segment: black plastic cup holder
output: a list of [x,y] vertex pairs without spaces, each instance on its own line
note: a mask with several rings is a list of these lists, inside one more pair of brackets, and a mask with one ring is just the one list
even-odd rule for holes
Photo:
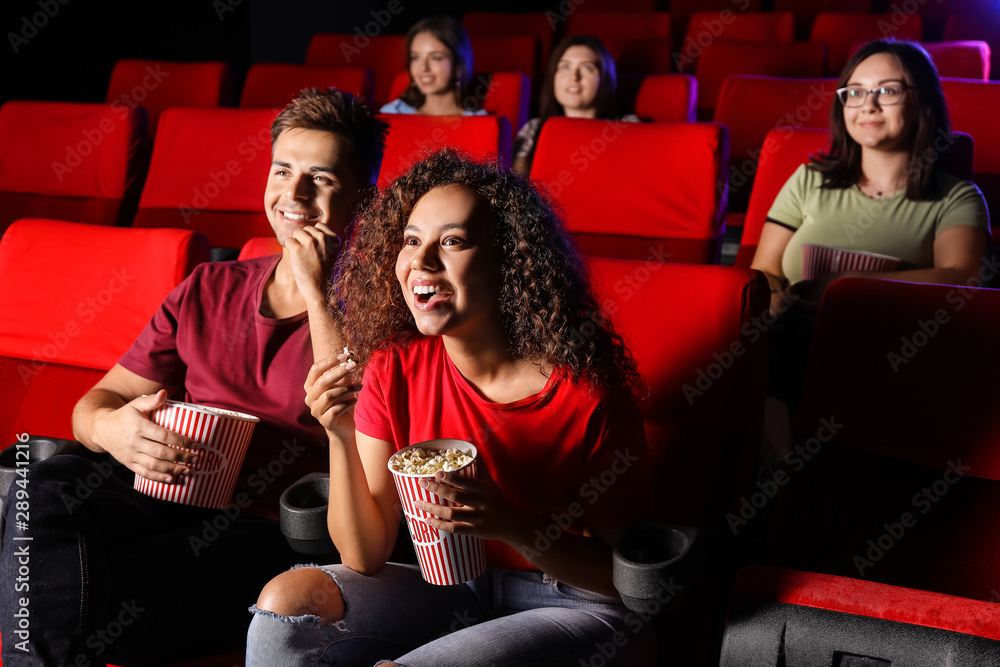
[[311,555],[324,555],[333,553],[335,549],[329,534],[327,519],[327,513],[329,497],[329,475],[322,473],[310,473],[289,486],[280,496],[280,528],[292,549],[299,553]]
[[630,527],[617,542],[613,552],[613,582],[623,601],[630,610],[650,616],[675,609],[679,605],[692,581],[692,573],[696,565],[691,557],[698,534],[698,530],[692,527],[650,522],[640,522]]

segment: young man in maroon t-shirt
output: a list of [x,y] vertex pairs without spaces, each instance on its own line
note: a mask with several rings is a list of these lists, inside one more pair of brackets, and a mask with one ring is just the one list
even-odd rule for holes
[[[241,499],[222,512],[179,505],[141,495],[105,462],[96,469],[88,458],[61,455],[30,467],[33,537],[30,653],[14,650],[14,641],[3,641],[3,663],[44,665],[151,662],[243,646],[250,617],[247,609],[264,583],[296,560],[278,529],[275,507],[280,492],[304,473],[327,470],[324,431],[305,406],[303,384],[314,360],[334,356],[343,346],[326,304],[329,279],[341,243],[363,200],[372,193],[382,157],[387,124],[348,94],[308,89],[280,113],[272,125],[272,162],[264,195],[265,210],[283,251],[278,255],[242,261],[201,264],[166,300],[128,352],[78,403],[72,416],[75,435],[90,451],[108,454],[137,475],[168,483],[188,474],[196,455],[186,451],[189,440],[152,422],[148,415],[170,397],[260,415],[234,498]],[[13,580],[18,566],[9,536],[0,561],[0,579]],[[0,613],[0,630],[5,640],[16,636],[13,613]],[[76,491],[78,481],[94,479],[85,495]],[[0,596],[0,612],[13,602]]]

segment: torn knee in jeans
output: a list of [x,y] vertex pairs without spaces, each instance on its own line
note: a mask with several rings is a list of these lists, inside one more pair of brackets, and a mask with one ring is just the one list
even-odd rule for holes
[[333,623],[342,623],[344,616],[344,600],[343,591],[333,572],[313,566],[298,566],[275,577],[265,586],[251,611],[273,615],[277,619],[293,622],[302,622],[311,617],[321,626]]

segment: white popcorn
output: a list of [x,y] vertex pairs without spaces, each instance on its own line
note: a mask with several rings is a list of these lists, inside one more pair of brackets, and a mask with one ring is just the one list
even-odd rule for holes
[[466,465],[472,461],[472,457],[459,449],[451,448],[444,450],[431,450],[418,447],[414,447],[399,451],[392,456],[389,463],[393,471],[405,474],[433,475],[436,471],[454,471]]

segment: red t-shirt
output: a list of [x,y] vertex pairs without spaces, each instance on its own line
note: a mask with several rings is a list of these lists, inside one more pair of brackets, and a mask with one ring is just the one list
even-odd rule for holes
[[259,417],[235,493],[246,492],[255,502],[252,512],[277,517],[277,499],[287,486],[305,474],[327,469],[327,441],[323,427],[311,416],[305,403],[303,385],[313,360],[307,313],[276,320],[259,314],[264,286],[280,259],[281,254],[243,261],[202,263],[168,295],[145,329],[119,361],[123,367],[149,380],[183,388],[183,401],[244,412]]
[[[641,416],[635,404],[626,396],[614,396],[589,385],[574,384],[568,374],[557,368],[541,392],[511,403],[497,404],[484,399],[451,362],[440,337],[419,338],[405,346],[396,346],[375,354],[366,370],[354,418],[358,431],[373,438],[394,443],[397,449],[435,438],[451,438],[469,441],[477,447],[482,463],[510,500],[526,512],[549,518],[551,527],[530,547],[541,551],[547,539],[557,538],[560,523],[577,533],[585,526],[594,528],[623,526],[648,513],[650,506],[647,449]],[[487,558],[492,565],[513,569],[535,569],[527,560],[503,542],[487,541]]]

